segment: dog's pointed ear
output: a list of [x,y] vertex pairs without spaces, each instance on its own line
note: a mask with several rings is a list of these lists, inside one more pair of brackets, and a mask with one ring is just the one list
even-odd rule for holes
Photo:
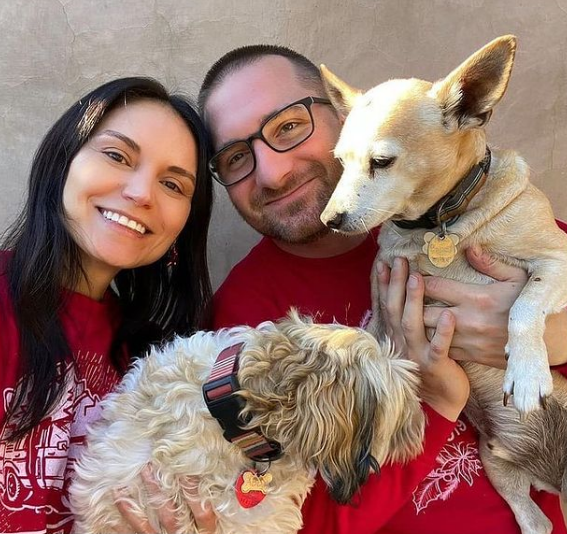
[[444,114],[445,124],[463,129],[480,127],[487,123],[492,113],[493,107],[500,101],[506,90],[514,61],[517,38],[512,35],[506,35],[492,41],[471,56],[445,78],[435,83],[431,90],[431,94],[435,96],[441,105]]
[[333,73],[323,64],[321,64],[320,69],[325,90],[334,107],[344,120],[352,108],[356,100],[362,93],[358,90],[352,87],[338,77]]

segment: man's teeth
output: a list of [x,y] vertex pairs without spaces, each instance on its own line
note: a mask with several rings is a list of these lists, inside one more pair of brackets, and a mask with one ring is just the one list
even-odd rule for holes
[[135,221],[131,220],[125,216],[105,209],[102,213],[105,218],[109,220],[116,222],[121,225],[127,227],[136,231],[141,234],[145,233],[147,229],[142,225]]

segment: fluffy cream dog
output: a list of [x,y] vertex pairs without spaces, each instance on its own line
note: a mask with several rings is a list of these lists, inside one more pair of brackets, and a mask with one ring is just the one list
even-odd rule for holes
[[[531,277],[510,311],[507,370],[503,372],[472,363],[465,364],[471,382],[472,392],[467,414],[481,432],[481,456],[492,482],[511,506],[524,533],[551,533],[551,523],[529,497],[530,484],[567,496],[567,380],[550,373],[543,336],[547,314],[558,312],[567,302],[567,236],[557,227],[547,198],[529,182],[529,171],[525,162],[513,151],[487,150],[484,126],[506,90],[515,54],[516,38],[506,35],[484,46],[445,78],[435,83],[415,79],[387,81],[364,94],[352,88],[322,67],[329,96],[338,111],[347,117],[334,154],[345,164],[342,177],[322,216],[322,221],[341,232],[358,233],[380,225],[380,258],[391,264],[395,256],[407,257],[413,270],[466,282],[491,283],[491,279],[473,270],[465,260],[464,249],[476,243],[505,262],[526,269]],[[374,326],[378,328],[380,314],[378,288],[373,284]],[[505,400],[513,394],[515,408],[502,405],[502,386]],[[530,414],[525,424],[520,423],[520,413]],[[538,411],[541,402],[549,407]]]
[[[86,450],[77,467],[71,494],[77,533],[125,533],[129,531],[115,506],[114,490],[128,487],[132,504],[141,516],[150,512],[140,473],[146,464],[151,464],[163,493],[160,498],[174,501],[183,533],[197,533],[187,502],[187,476],[199,476],[198,493],[203,504],[210,503],[218,516],[217,532],[240,534],[291,534],[300,529],[302,522],[300,508],[314,480],[314,472],[319,470],[337,501],[347,502],[367,478],[371,469],[388,461],[404,461],[420,453],[425,419],[417,396],[418,380],[414,363],[399,358],[388,342],[380,344],[363,330],[336,325],[318,325],[292,314],[278,323],[265,322],[256,329],[241,327],[210,333],[200,332],[187,339],[182,338],[138,361],[119,387],[104,403],[102,418],[90,431]],[[224,440],[221,427],[204,404],[202,388],[220,351],[237,343],[244,343],[239,359],[238,380],[246,403],[242,416],[249,419],[248,427],[259,428],[267,439],[281,443],[283,456],[269,465],[257,466],[271,477],[263,502],[245,510],[236,498],[235,484],[241,474],[255,467],[238,446]]]

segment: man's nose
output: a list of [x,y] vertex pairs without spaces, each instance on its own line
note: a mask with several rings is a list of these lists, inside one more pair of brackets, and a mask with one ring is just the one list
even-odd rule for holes
[[292,151],[284,152],[276,152],[264,142],[261,140],[256,140],[253,144],[253,148],[256,160],[255,179],[258,186],[263,188],[274,189],[278,189],[283,186],[286,179],[293,169],[293,161],[294,157]]

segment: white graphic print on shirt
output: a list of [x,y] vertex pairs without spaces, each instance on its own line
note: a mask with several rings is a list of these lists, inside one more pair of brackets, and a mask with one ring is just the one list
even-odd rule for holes
[[467,429],[467,423],[459,419],[456,427],[448,441],[437,457],[438,466],[423,480],[413,494],[413,501],[418,514],[427,508],[430,503],[437,500],[446,501],[461,483],[465,482],[471,486],[482,468],[478,450],[477,443],[473,443],[455,440]]
[[[66,490],[75,461],[84,443],[87,424],[99,418],[101,396],[99,392],[106,394],[114,384],[113,370],[108,373],[108,364],[101,364],[105,356],[89,352],[75,355],[81,359],[81,379],[71,371],[67,374],[67,389],[58,406],[31,431],[19,440],[7,439],[12,428],[6,423],[0,427],[0,532],[6,532],[2,509],[7,513],[28,511],[32,514],[49,514],[51,520],[61,526],[72,520],[66,495]],[[8,389],[3,392],[2,400],[7,407],[14,394],[14,389]],[[24,404],[20,409],[26,409]]]

